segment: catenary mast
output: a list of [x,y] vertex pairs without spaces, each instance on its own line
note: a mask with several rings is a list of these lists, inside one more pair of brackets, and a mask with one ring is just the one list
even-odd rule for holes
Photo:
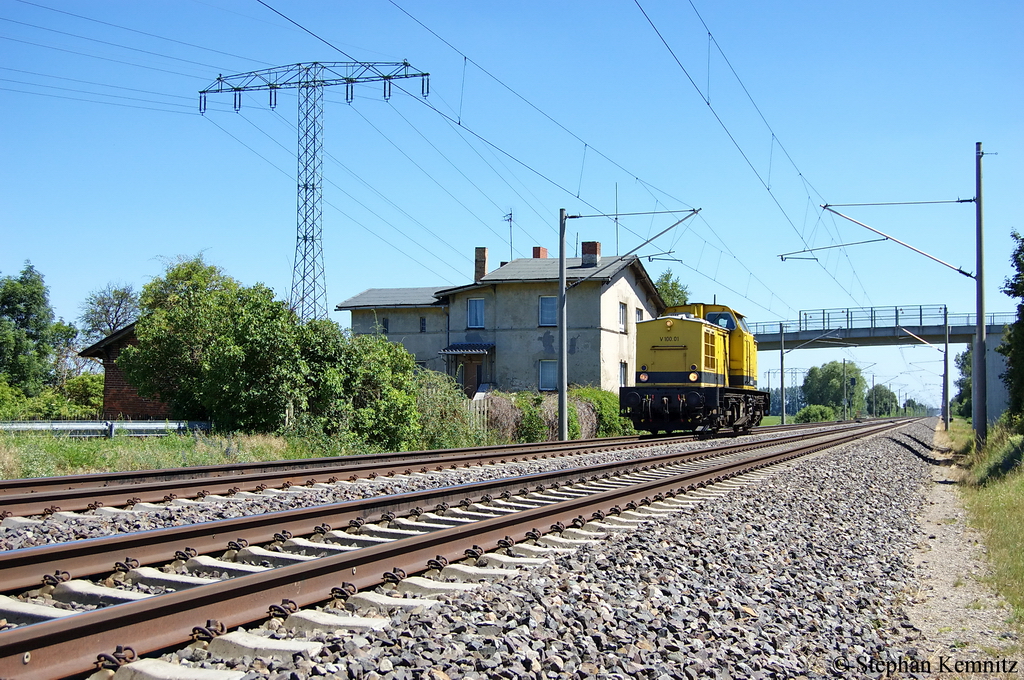
[[354,86],[359,83],[382,82],[384,100],[391,98],[392,80],[417,77],[422,79],[421,92],[424,97],[429,93],[429,74],[414,71],[408,62],[311,62],[271,68],[228,76],[219,75],[214,83],[200,92],[200,112],[205,114],[207,94],[232,92],[235,112],[241,109],[242,92],[264,90],[269,91],[269,106],[276,107],[278,89],[298,89],[298,117],[297,232],[290,304],[303,321],[327,318],[327,302],[322,244],[323,95],[324,87],[345,84],[346,100],[350,104],[354,97]]

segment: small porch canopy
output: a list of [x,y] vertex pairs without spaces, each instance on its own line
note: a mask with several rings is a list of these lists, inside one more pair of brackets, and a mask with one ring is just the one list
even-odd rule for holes
[[454,343],[439,351],[439,354],[448,355],[488,354],[494,351],[495,343]]

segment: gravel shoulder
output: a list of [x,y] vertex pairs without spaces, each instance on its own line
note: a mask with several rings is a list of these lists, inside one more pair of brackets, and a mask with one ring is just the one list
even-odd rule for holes
[[1009,606],[999,598],[987,582],[991,571],[981,533],[970,526],[957,484],[962,473],[942,446],[941,433],[937,431],[932,464],[928,465],[929,478],[924,493],[924,503],[920,519],[921,531],[912,554],[912,562],[918,581],[911,590],[907,612],[910,620],[923,634],[921,645],[929,658],[936,660],[941,656],[963,659],[1013,658],[1019,660],[1018,671],[1024,673],[1024,655],[1017,632],[1008,622],[1011,612]]

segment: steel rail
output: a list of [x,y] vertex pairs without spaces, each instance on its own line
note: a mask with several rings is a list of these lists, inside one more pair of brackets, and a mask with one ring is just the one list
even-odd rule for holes
[[170,480],[113,486],[94,486],[45,492],[32,492],[0,497],[0,516],[25,516],[45,514],[50,511],[80,511],[106,506],[129,506],[138,502],[161,502],[176,498],[193,498],[211,494],[230,495],[239,491],[258,491],[264,488],[303,486],[346,479],[350,481],[363,477],[389,476],[500,462],[533,460],[569,453],[577,455],[611,449],[639,448],[690,440],[690,438],[676,438],[661,440],[640,440],[634,439],[626,441],[587,440],[584,445],[561,443],[531,449],[523,446],[507,453],[498,453],[485,448],[462,454],[427,452],[424,457],[375,461],[344,462],[330,466]]
[[141,566],[170,562],[177,551],[205,555],[226,550],[228,541],[254,544],[272,542],[277,534],[312,535],[320,525],[345,528],[353,521],[376,522],[387,512],[400,516],[446,504],[452,506],[471,503],[474,498],[497,497],[506,492],[516,493],[525,487],[533,490],[679,463],[683,463],[801,441],[805,434],[765,440],[748,440],[694,451],[665,453],[640,459],[617,461],[581,468],[571,468],[393,495],[373,497],[143,532],[123,534],[0,552],[0,590],[7,592],[39,586],[44,575],[65,570],[75,579],[110,573],[117,561],[137,560]]
[[775,439],[747,441],[687,452],[670,452],[632,461],[615,461],[585,468],[572,468],[394,495],[373,497],[136,533],[123,534],[0,552],[0,591],[9,592],[37,587],[44,575],[66,570],[74,579],[109,573],[118,561],[137,560],[141,566],[170,562],[177,551],[206,555],[228,549],[227,542],[255,544],[271,542],[279,535],[307,536],[316,533],[318,525],[345,528],[353,521],[376,522],[387,512],[400,516],[446,504],[453,506],[473,502],[473,498],[497,497],[505,493],[518,493],[523,487],[537,489],[668,465],[708,459],[745,451],[797,442],[807,435],[794,435]]
[[726,478],[802,456],[900,426],[904,423],[890,423],[782,452],[604,492],[373,547],[173,593],[0,632],[0,678],[56,678],[87,672],[89,661],[124,644],[140,655],[188,643],[192,629],[214,619],[231,628],[266,618],[268,606],[289,598],[301,608],[332,599],[331,589],[347,581],[362,590],[383,583],[383,572],[400,569],[410,574],[424,570],[427,560],[439,555],[451,561],[463,558],[465,549],[474,545],[495,546],[502,539],[522,540],[538,526],[568,522],[591,512],[605,512],[630,502],[649,502],[650,496],[672,496]]
[[[545,447],[556,448],[564,442],[543,442],[531,444],[506,444],[483,447],[471,447],[330,457],[232,463],[174,468],[0,480],[0,501],[11,495],[94,487],[123,487],[130,488],[142,483],[147,483],[302,470],[312,473],[321,469],[355,467],[417,458],[437,458],[489,451],[496,455],[512,455],[535,452]],[[591,442],[637,441],[639,436],[618,437],[576,441]]]
[[54,511],[83,511],[105,506],[122,507],[138,502],[162,502],[175,498],[194,498],[210,494],[229,495],[235,492],[294,486],[308,486],[321,481],[425,472],[445,467],[537,459],[563,454],[577,455],[611,449],[636,448],[693,441],[694,434],[670,437],[633,436],[598,439],[410,452],[405,455],[392,453],[369,456],[311,459],[135,472],[0,481],[0,504],[0,517],[41,515]]
[[213,521],[128,534],[0,552],[0,590],[7,592],[38,587],[46,574],[56,571],[67,571],[75,580],[110,573],[117,561],[137,560],[141,566],[170,562],[176,552],[206,555],[227,549],[227,542],[255,544],[273,542],[276,535],[308,536],[315,533],[317,526],[347,527],[351,521],[377,522],[387,511],[397,516],[413,514],[417,509],[431,510],[440,505],[465,505],[488,496],[495,498],[507,493],[517,494],[524,487],[530,490],[616,474],[717,457],[799,441],[804,435],[738,442],[698,451],[669,453],[630,461],[615,461],[585,468],[570,468],[521,476],[499,478],[411,493],[376,497]]
[[[344,474],[350,466],[357,470],[381,463],[407,461],[407,467],[420,458],[432,460],[484,452],[497,456],[536,455],[549,450],[558,451],[566,446],[566,442],[540,442],[525,444],[516,443],[479,447],[471,447],[314,458],[246,462],[174,468],[11,479],[0,479],[0,502],[8,502],[8,497],[99,487],[134,489],[140,484],[291,471],[302,477],[298,470],[318,475],[333,471]],[[637,435],[576,440],[571,444],[604,444],[648,442],[652,445],[694,440],[699,437],[691,433],[669,436]],[[815,427],[822,427],[822,423],[759,427],[757,432],[767,433]]]

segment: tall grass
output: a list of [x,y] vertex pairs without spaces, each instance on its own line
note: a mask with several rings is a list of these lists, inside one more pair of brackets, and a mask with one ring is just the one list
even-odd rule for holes
[[1024,625],[1024,467],[1021,462],[1024,451],[1024,436],[1016,432],[1012,425],[1004,421],[990,428],[985,446],[975,451],[972,433],[965,421],[955,419],[949,434],[952,447],[961,458],[966,469],[961,486],[972,524],[983,532],[993,570],[993,585],[1012,607],[1017,626]]
[[363,451],[338,444],[269,435],[238,434],[227,436],[186,435],[146,438],[116,437],[112,439],[98,438],[82,439],[48,433],[0,434],[0,476],[8,479],[137,470],[162,469],[220,464],[231,462],[258,462],[285,459],[298,459],[358,453]]

